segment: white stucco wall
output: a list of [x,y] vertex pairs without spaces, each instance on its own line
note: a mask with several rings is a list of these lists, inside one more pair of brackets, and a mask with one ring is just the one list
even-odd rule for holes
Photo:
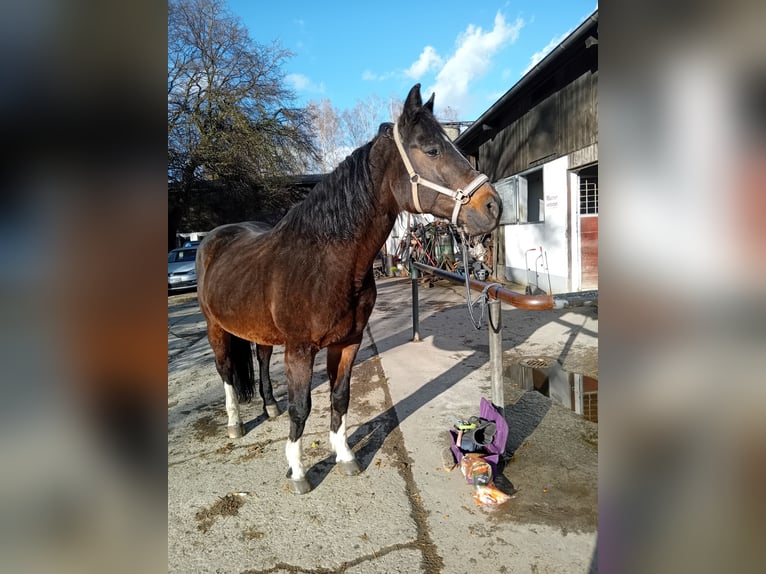
[[[541,223],[525,223],[505,226],[505,253],[506,279],[526,285],[528,275],[526,253],[528,249],[542,247],[547,255],[547,261],[553,293],[559,293],[569,291],[568,278],[569,274],[567,230],[568,180],[568,157],[564,156],[543,165],[543,186],[545,213],[545,221]],[[549,291],[547,274],[541,272],[539,276],[539,284],[545,291]],[[540,253],[539,248],[536,253],[530,253],[528,259],[530,266],[534,266],[535,260]],[[530,277],[534,282],[534,272],[529,272]]]

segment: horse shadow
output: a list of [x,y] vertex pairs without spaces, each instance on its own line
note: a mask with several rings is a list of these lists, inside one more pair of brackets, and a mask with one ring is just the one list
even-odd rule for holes
[[[450,351],[473,351],[447,370],[427,382],[406,398],[386,409],[357,427],[348,437],[348,444],[355,454],[362,472],[366,471],[373,462],[388,436],[398,431],[401,423],[418,410],[462,380],[478,368],[489,362],[489,347],[486,341],[488,334],[484,326],[481,331],[474,331],[469,322],[466,306],[453,304],[440,309],[438,319],[433,314],[420,321],[420,333],[434,333],[434,343],[437,348]],[[537,391],[526,391],[514,402],[496,406],[508,422],[509,432],[505,452],[498,467],[497,487],[511,495],[515,490],[512,483],[502,476],[502,469],[525,439],[531,435],[543,419],[551,406],[551,400]],[[379,341],[372,340],[370,345],[373,355],[378,355],[397,346],[411,343],[411,315],[400,314],[401,326],[397,332]],[[503,309],[503,325],[513,325],[513,332],[504,337],[504,348],[507,348],[507,339],[523,341],[530,337],[540,326],[523,320],[511,322],[510,313],[521,311],[516,309]],[[314,487],[318,487],[335,467],[335,457],[332,453],[308,469],[308,477]],[[458,329],[465,326],[465,333],[479,333],[479,337],[467,335],[458,340],[454,337],[438,337],[438,327],[446,322]],[[592,315],[593,309],[576,308],[556,311],[527,311],[531,313],[552,313],[551,321],[558,320],[564,313],[579,312]],[[572,332],[562,348],[560,360],[564,359],[578,333],[587,329]],[[445,448],[447,444],[447,428],[445,428]]]
[[[479,332],[472,327],[465,304],[421,301],[421,309],[435,311],[420,320],[420,331],[423,336],[433,336],[433,344],[441,350],[471,352],[445,371],[426,383],[406,398],[357,426],[349,436],[348,441],[363,472],[372,464],[388,436],[397,431],[401,422],[489,361],[486,323]],[[504,459],[509,459],[526,438],[536,429],[550,405],[550,400],[534,390],[522,395],[515,403],[501,405],[510,430]],[[367,343],[361,348],[356,364],[401,345],[411,344],[412,322],[410,307],[405,305],[385,310],[386,315],[382,319],[389,322],[386,330],[392,334],[378,341],[373,340],[369,329],[366,334]],[[562,314],[580,310],[583,314],[593,314],[593,309],[579,308],[555,311],[525,311],[503,308],[503,348],[507,349],[529,338],[540,325],[524,320],[526,313],[550,313],[552,321],[559,321]],[[308,468],[308,477],[314,487],[319,486],[336,465],[333,453]],[[328,382],[324,367],[325,350],[318,354],[311,385],[312,391]],[[246,435],[271,420],[262,410],[256,416],[244,421]],[[563,361],[578,333],[588,331],[584,329],[572,329],[559,357]],[[275,393],[281,410],[286,411],[286,385],[275,385]],[[195,364],[209,358],[210,349],[203,345],[192,358]],[[201,409],[198,403],[195,407],[177,406],[184,415]],[[445,322],[451,326],[452,336],[442,336]],[[222,411],[223,403],[217,399],[214,406]],[[261,398],[256,395],[251,404],[258,404]],[[211,407],[208,401],[202,401],[207,408]]]

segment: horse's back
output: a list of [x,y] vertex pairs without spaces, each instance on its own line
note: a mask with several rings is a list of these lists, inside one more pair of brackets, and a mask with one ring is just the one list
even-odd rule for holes
[[198,297],[204,312],[206,307],[204,304],[210,293],[209,278],[212,266],[234,268],[232,262],[239,259],[238,253],[242,251],[243,247],[258,241],[261,237],[273,228],[264,222],[241,222],[239,223],[226,224],[215,228],[204,237],[197,250],[196,263],[198,286]]
[[213,229],[203,239],[198,248],[196,261],[198,282],[209,267],[212,261],[218,257],[234,244],[249,238],[254,239],[270,231],[272,227],[262,222],[242,222],[222,225]]

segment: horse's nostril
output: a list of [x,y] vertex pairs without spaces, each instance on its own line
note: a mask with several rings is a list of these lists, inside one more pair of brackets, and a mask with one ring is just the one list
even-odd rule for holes
[[500,212],[500,207],[498,203],[493,201],[491,201],[487,203],[487,209],[490,214],[495,217],[499,216]]

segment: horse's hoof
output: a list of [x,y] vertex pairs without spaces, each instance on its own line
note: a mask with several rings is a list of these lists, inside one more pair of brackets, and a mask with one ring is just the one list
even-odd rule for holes
[[239,423],[241,424],[231,426],[227,426],[228,437],[234,439],[241,438],[245,433],[245,427],[243,423]]
[[311,491],[311,485],[305,477],[299,480],[295,480],[289,479],[288,484],[290,489],[293,494],[303,495]]
[[343,475],[348,476],[353,476],[357,475],[361,473],[361,469],[357,461],[355,459],[350,461],[338,461],[337,466],[339,470]]
[[282,412],[280,409],[278,404],[265,405],[265,410],[269,418],[272,419],[278,417]]

